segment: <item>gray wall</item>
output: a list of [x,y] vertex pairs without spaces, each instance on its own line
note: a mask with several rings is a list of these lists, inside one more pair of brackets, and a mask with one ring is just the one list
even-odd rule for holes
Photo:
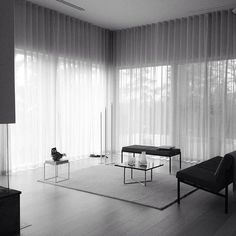
[[1,0],[0,15],[0,123],[15,123],[15,100],[14,77],[14,0]]

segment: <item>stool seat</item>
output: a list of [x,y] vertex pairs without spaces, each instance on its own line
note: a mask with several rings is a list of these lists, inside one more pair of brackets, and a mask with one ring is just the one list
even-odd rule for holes
[[69,160],[67,159],[62,160],[57,161],[51,160],[46,160],[45,163],[47,164],[54,165],[58,165],[62,164],[69,163]]

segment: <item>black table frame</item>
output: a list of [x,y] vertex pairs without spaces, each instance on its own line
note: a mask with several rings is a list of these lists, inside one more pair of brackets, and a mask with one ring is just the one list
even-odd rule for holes
[[[148,182],[152,182],[153,178],[153,169],[163,166],[165,164],[161,164],[147,168],[144,167],[130,166],[127,164],[127,165],[120,163],[122,164],[116,164],[115,166],[124,168],[123,183],[126,184],[144,183],[145,188],[146,187],[146,183]],[[134,181],[126,182],[126,169],[130,169],[131,179],[131,180],[135,179],[133,177],[133,170],[140,170],[145,172],[144,179],[144,181]],[[147,178],[147,171],[151,171],[150,179],[148,181]]]
[[[161,156],[168,157],[169,159],[169,172],[171,175],[171,159],[174,155],[175,156],[179,155],[179,169],[181,169],[181,151],[182,150],[173,148],[174,149],[158,149],[158,147],[148,146],[132,145],[130,146],[122,147],[121,156],[121,163],[123,163],[123,153],[125,152],[129,153],[133,153],[133,156],[134,158],[136,153],[140,154],[144,151],[148,155]],[[165,152],[164,154],[162,153]]]

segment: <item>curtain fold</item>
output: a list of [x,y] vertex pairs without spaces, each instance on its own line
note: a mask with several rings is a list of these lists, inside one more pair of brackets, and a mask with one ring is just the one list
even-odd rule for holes
[[115,36],[115,58],[117,73],[117,115],[116,136],[120,138],[116,142],[117,152],[123,146],[131,144],[168,145],[174,145],[181,148],[185,160],[193,162],[201,161],[216,155],[222,155],[236,149],[236,131],[234,121],[235,116],[236,55],[236,15],[232,14],[231,10],[227,10],[183,18],[160,23],[116,31]]
[[225,10],[201,15],[197,15],[149,25],[115,31],[116,45],[115,44],[116,54],[115,59],[117,67],[122,67],[149,66],[163,64],[176,63],[193,62],[206,60],[225,59],[234,59],[236,53],[235,44],[235,19],[236,17],[231,10]]

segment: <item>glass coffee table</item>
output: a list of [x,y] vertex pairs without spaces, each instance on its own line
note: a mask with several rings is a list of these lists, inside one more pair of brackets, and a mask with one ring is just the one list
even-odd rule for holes
[[[130,165],[127,163],[125,163],[115,164],[116,167],[120,167],[124,169],[124,171],[123,180],[124,184],[132,184],[139,183],[144,184],[145,187],[147,183],[148,182],[152,182],[153,176],[153,169],[163,166],[165,164],[156,164],[153,162],[148,162],[147,165],[141,165],[138,163],[137,163],[134,165]],[[144,179],[145,180],[141,181],[134,180],[133,174],[133,170],[137,170],[144,171]],[[130,169],[130,173],[131,181],[127,182],[126,179],[126,169]],[[151,173],[150,179],[147,180],[147,172],[150,171]]]

